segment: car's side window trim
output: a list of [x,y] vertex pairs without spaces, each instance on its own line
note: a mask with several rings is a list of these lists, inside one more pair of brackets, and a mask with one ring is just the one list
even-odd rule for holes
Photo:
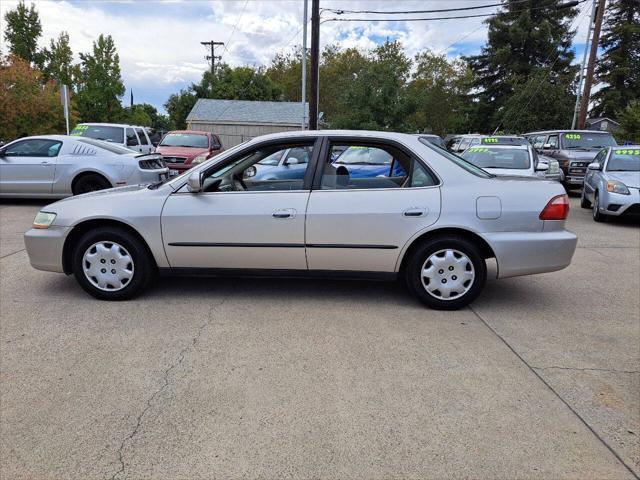
[[[250,193],[254,194],[285,193],[294,193],[307,192],[311,190],[310,186],[313,180],[313,176],[317,162],[322,138],[320,136],[299,137],[278,139],[259,143],[248,146],[221,162],[213,165],[207,169],[201,171],[201,175],[205,176],[225,167],[241,158],[245,157],[248,153],[264,147],[275,146],[281,146],[285,148],[304,145],[313,145],[313,151],[305,172],[302,189],[293,190],[253,191],[234,191],[222,192],[218,191],[210,192],[200,192],[199,195],[236,194],[241,194]],[[174,193],[179,194],[185,193],[192,194],[185,191],[186,181],[185,177],[185,183],[179,186]]]
[[[417,154],[403,144],[394,140],[345,136],[328,136],[323,139],[323,143],[318,161],[316,165],[312,189],[314,191],[324,191],[331,192],[342,191],[347,192],[362,191],[385,190],[393,190],[420,189],[440,187],[443,183],[441,177]],[[359,145],[384,146],[395,148],[405,155],[410,160],[417,161],[432,177],[436,181],[435,185],[416,187],[384,188],[364,188],[340,190],[328,189],[322,189],[321,184],[325,163],[329,159],[330,148],[331,144],[336,143],[342,144],[352,142]]]
[[[62,147],[62,142],[57,140],[39,139],[24,139],[26,140],[21,140],[7,146],[4,149],[6,156],[21,157],[47,158],[54,158],[58,156],[60,151]],[[56,151],[56,154],[51,156],[43,154],[12,154],[9,152],[7,147],[14,147],[23,143],[34,141],[38,141],[39,140],[48,142],[52,142],[50,146],[47,150],[48,150],[55,145],[59,145],[59,147]]]

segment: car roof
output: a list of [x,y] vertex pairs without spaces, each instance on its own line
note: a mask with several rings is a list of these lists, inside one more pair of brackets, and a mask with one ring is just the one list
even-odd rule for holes
[[640,144],[636,144],[638,145],[622,145],[612,146],[606,147],[606,148],[618,150],[633,149],[640,149]]
[[530,148],[530,144],[483,144],[481,145],[476,145],[469,148],[482,148],[495,149],[493,148],[500,149],[508,148],[511,149],[522,149],[526,150]]
[[287,131],[268,134],[259,136],[260,140],[287,138],[302,138],[322,136],[329,137],[359,137],[364,139],[368,138],[377,139],[402,140],[410,139],[416,141],[416,136],[408,133],[404,133],[381,131],[359,130],[306,130],[304,131]]
[[587,133],[592,134],[596,133],[609,134],[610,136],[610,132],[594,130],[581,130],[563,129],[558,130],[553,130],[537,131],[529,132],[522,135],[526,135],[544,134],[567,133]]
[[172,130],[167,132],[166,133],[166,134],[177,133],[186,133],[190,134],[207,135],[211,134],[211,132],[202,131],[194,130]]
[[141,128],[143,129],[148,127],[137,125],[126,124],[114,123],[89,122],[88,122],[82,122],[77,124],[80,125],[101,126],[121,127],[126,128]]

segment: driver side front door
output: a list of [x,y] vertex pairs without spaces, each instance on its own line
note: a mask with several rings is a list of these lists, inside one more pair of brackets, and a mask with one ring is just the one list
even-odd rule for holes
[[[172,268],[242,269],[247,270],[307,270],[305,250],[305,216],[313,170],[308,170],[314,165],[317,149],[313,138],[294,145],[284,143],[267,147],[259,146],[244,150],[228,160],[220,162],[204,173],[205,185],[210,177],[223,180],[220,187],[198,193],[190,193],[183,187],[167,199],[162,214],[162,234],[168,261]],[[246,172],[257,162],[280,151],[296,147],[306,147],[312,154],[312,160],[306,164],[307,169],[298,179],[278,178],[253,182]]]

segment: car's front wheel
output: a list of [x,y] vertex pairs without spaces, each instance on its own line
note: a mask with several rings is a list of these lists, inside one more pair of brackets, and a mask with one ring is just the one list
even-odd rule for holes
[[443,310],[454,310],[462,308],[474,300],[481,292],[486,282],[486,264],[479,248],[471,241],[463,237],[452,235],[438,237],[425,241],[410,253],[405,270],[405,280],[410,291],[420,300],[431,308]]
[[75,246],[73,257],[73,271],[78,282],[84,290],[96,298],[104,300],[124,300],[132,298],[144,290],[150,282],[155,271],[154,264],[147,250],[140,240],[126,230],[112,227],[94,229],[82,236]]
[[606,216],[599,212],[599,206],[600,208],[599,195],[597,191],[594,194],[593,211],[592,209],[593,217],[594,221],[598,222],[602,222],[606,221]]

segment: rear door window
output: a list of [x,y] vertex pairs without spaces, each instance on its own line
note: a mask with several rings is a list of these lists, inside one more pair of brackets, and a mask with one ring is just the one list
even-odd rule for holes
[[144,131],[140,128],[137,128],[135,129],[137,133],[139,138],[142,145],[147,145],[149,144],[147,140],[147,138]]
[[127,138],[126,145],[129,146],[138,146],[139,144],[136,134],[132,128],[127,128],[126,132]]

